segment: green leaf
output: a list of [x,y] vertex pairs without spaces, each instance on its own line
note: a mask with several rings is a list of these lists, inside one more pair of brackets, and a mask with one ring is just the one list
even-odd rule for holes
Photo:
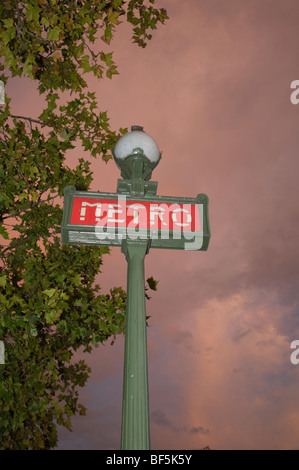
[[112,37],[113,37],[112,32],[112,24],[109,24],[105,29],[104,34],[101,38],[105,43],[110,44]]
[[77,59],[83,54],[84,50],[84,43],[82,42],[75,48],[74,53],[74,57]]
[[9,235],[7,231],[4,227],[2,223],[0,225],[0,234],[3,238],[8,240],[9,239]]
[[147,282],[150,289],[156,291],[157,291],[157,286],[159,281],[155,280],[152,276],[148,278],[147,277]]
[[38,5],[34,4],[35,5],[28,4],[26,12],[26,18],[27,16],[28,20],[32,20],[36,22],[36,24],[39,20],[39,14],[41,10],[41,9]]
[[50,296],[50,298],[54,296],[56,292],[56,289],[54,288],[50,289],[47,289],[42,292],[45,293],[49,298]]
[[24,192],[20,194],[19,197],[19,201],[26,200],[28,200],[28,194]]
[[123,0],[112,0],[112,6],[115,10],[116,9],[121,6],[122,6]]
[[58,41],[59,41],[61,33],[62,33],[62,29],[57,26],[56,26],[50,30],[47,35],[47,38],[50,42],[51,40]]
[[33,191],[32,196],[31,194],[32,198],[32,201],[35,202],[37,201],[38,197],[38,192],[37,191]]
[[83,69],[84,73],[88,72],[92,69],[91,68],[89,61],[90,60],[88,55],[85,55],[81,57],[79,63],[80,63],[80,67]]
[[108,13],[108,21],[113,24],[115,24],[117,25],[121,23],[118,21],[119,13],[118,11],[113,11],[111,8]]
[[42,24],[46,27],[44,28],[48,28],[50,23],[49,18],[50,17],[46,17],[44,15],[41,19],[41,24]]
[[13,18],[5,18],[7,19],[2,19],[1,21],[5,28],[8,29],[13,28],[14,24],[14,22]]
[[112,65],[111,68],[110,66],[106,73],[107,77],[111,79],[113,77],[111,76],[119,73],[117,69],[116,65]]
[[46,321],[50,324],[55,324],[59,319],[61,315],[62,311],[61,309],[54,309],[49,312],[45,314],[45,317]]

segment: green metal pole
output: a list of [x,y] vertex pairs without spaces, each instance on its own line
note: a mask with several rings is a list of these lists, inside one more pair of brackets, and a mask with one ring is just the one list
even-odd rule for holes
[[145,293],[144,266],[144,258],[148,251],[148,240],[127,240],[123,242],[122,251],[125,255],[128,263],[127,278],[127,308],[125,342],[122,420],[121,450],[150,450],[150,444],[149,408],[148,389],[147,345],[146,328]]

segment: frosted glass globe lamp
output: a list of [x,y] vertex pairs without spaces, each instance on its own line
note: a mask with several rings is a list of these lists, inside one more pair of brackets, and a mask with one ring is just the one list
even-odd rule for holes
[[158,146],[155,140],[151,136],[144,132],[142,126],[132,126],[130,131],[119,139],[112,151],[113,156],[117,165],[121,170],[121,176],[125,179],[140,178],[147,181],[151,178],[152,172],[159,162],[161,158],[161,154]]

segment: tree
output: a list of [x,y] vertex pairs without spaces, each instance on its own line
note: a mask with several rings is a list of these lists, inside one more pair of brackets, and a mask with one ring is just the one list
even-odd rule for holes
[[49,449],[57,446],[57,423],[71,429],[71,418],[75,413],[85,414],[85,408],[78,403],[78,386],[84,386],[91,371],[83,360],[74,361],[74,352],[81,349],[86,352],[124,331],[126,293],[120,288],[113,288],[108,295],[102,295],[94,280],[102,264],[102,256],[109,251],[105,247],[61,246],[60,233],[62,216],[61,199],[65,185],[74,185],[77,189],[88,190],[92,179],[89,162],[81,157],[73,170],[65,164],[66,152],[74,152],[79,142],[86,152],[107,162],[110,158],[109,150],[127,129],[111,130],[107,113],[98,109],[95,93],[88,90],[86,78],[88,73],[100,78],[111,77],[118,72],[111,52],[95,49],[101,40],[106,50],[123,18],[133,26],[133,42],[144,48],[158,23],[164,23],[167,18],[166,10],[154,8],[155,0],[85,0],[27,0],[23,1],[5,0],[0,4],[0,79],[6,84],[11,77],[28,77],[35,81],[45,107],[39,117],[11,115],[9,96],[0,113],[0,233],[2,247],[0,259],[0,338],[5,344],[6,362],[1,371],[0,394],[0,449]]

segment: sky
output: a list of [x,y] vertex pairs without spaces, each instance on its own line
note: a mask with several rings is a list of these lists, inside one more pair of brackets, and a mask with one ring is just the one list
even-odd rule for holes
[[[159,0],[156,5],[166,8],[170,19],[156,30],[147,48],[141,49],[131,43],[129,26],[122,24],[111,46],[120,74],[111,80],[90,80],[90,89],[96,92],[101,110],[108,110],[112,128],[140,125],[156,140],[162,152],[162,158],[151,179],[158,182],[158,195],[195,197],[199,193],[208,194],[211,238],[208,252],[151,249],[145,260],[145,274],[159,280],[158,289],[147,302],[149,387],[152,449],[198,449],[208,446],[213,449],[299,449],[299,366],[291,362],[291,342],[299,339],[299,249],[298,186],[299,106],[291,102],[291,82],[299,79],[299,0]],[[93,370],[85,388],[80,391],[80,401],[87,409],[87,416],[73,418],[73,432],[60,429],[58,449],[120,449],[124,337],[118,337],[114,345],[100,346],[84,358]],[[126,259],[116,246],[105,258],[98,280],[104,293],[114,286],[126,286]],[[113,161],[93,160],[94,180],[90,190],[115,192],[120,173]],[[29,86],[26,93],[13,80],[8,91],[17,111],[29,110],[39,95]]]

